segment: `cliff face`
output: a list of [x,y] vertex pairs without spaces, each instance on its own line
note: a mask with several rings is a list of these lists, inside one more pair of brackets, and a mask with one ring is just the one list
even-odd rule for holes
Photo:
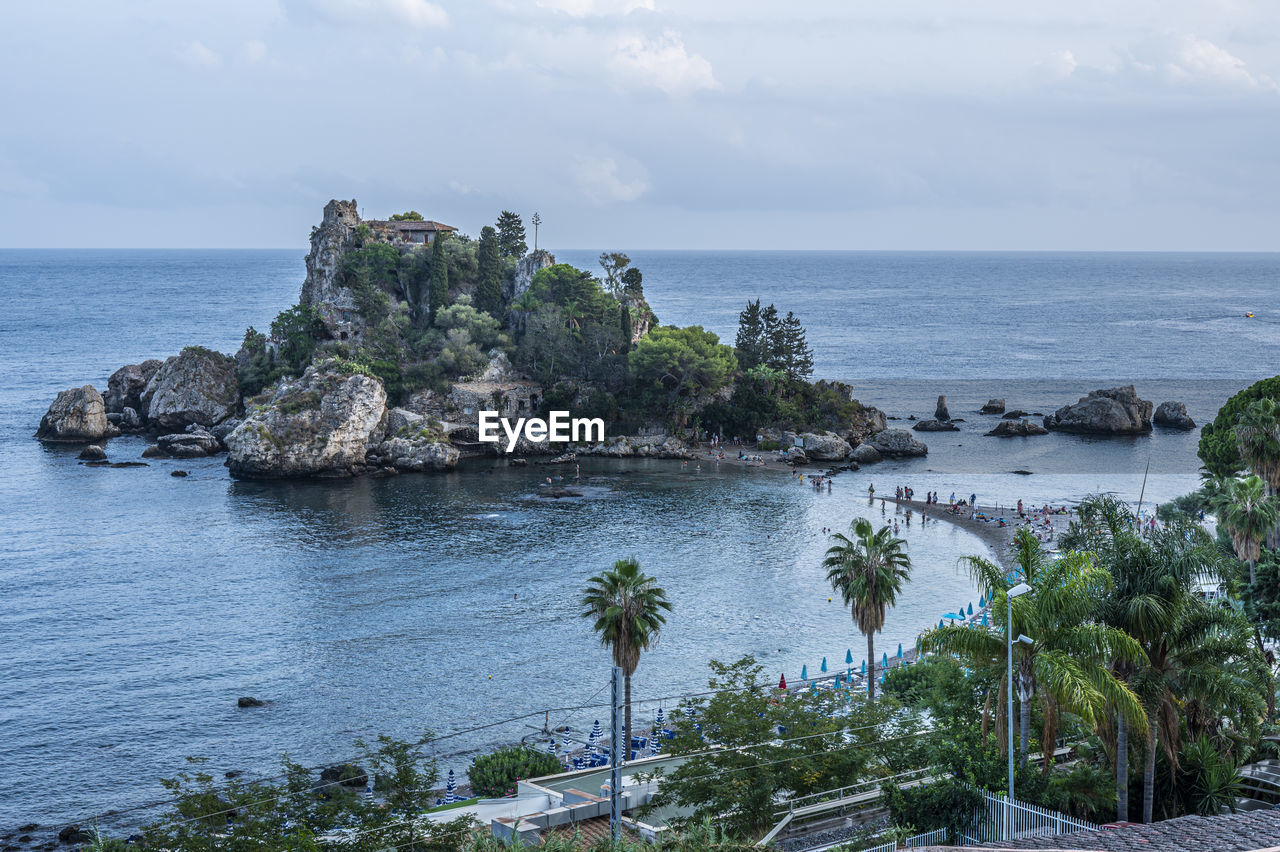
[[356,201],[331,200],[325,207],[322,223],[312,231],[309,252],[306,258],[306,277],[301,290],[301,303],[315,309],[332,337],[338,340],[355,339],[361,330],[361,322],[351,291],[340,284],[343,255],[352,246],[356,227],[360,224]]

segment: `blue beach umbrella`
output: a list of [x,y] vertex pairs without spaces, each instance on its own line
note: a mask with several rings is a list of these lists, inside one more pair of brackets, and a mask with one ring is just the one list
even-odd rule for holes
[[548,748],[550,754],[555,755],[559,752],[554,738],[549,741]]
[[822,659],[820,669],[821,672],[826,673],[828,670],[827,658],[824,656]]
[[445,793],[445,803],[449,804],[457,802],[462,800],[456,794],[457,787],[454,773],[451,768],[448,772]]
[[852,655],[851,649],[848,649],[846,655],[846,664],[851,666],[854,661]]
[[979,606],[979,608],[983,608],[986,606],[985,599],[983,595],[980,595]]
[[589,750],[592,754],[596,753],[599,742],[603,736],[603,732],[599,720],[595,720],[592,730],[589,735],[588,740],[588,746]]
[[807,668],[807,664],[802,666],[801,679],[806,680],[808,679]]
[[661,706],[657,709],[655,721],[655,730],[660,731],[664,728],[664,716],[663,709]]
[[981,626],[988,626],[989,622],[987,613],[984,612],[981,619]]
[[974,610],[972,602],[970,602],[967,609],[967,614],[971,616],[974,612]]
[[903,659],[903,647],[901,643],[898,644],[897,656],[899,659]]
[[864,658],[861,665],[861,674],[865,677],[867,669],[867,663]]
[[888,666],[888,662],[887,651],[882,656],[882,667],[887,668]]
[[938,626],[940,628],[944,627],[945,623],[943,619],[940,619]]

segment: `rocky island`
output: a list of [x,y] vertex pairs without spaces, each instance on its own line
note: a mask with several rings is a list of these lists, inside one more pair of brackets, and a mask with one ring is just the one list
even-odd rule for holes
[[884,413],[856,402],[848,384],[809,380],[814,362],[798,318],[757,302],[746,305],[734,347],[698,326],[661,326],[644,296],[642,274],[624,253],[602,253],[600,276],[557,262],[547,250],[528,250],[520,217],[506,212],[476,240],[411,211],[385,220],[361,220],[356,201],[332,200],[313,230],[299,302],[272,320],[268,333],[249,327],[239,350],[231,356],[194,345],[171,357],[122,366],[109,377],[105,395],[90,385],[63,391],[50,406],[35,435],[44,442],[91,445],[98,464],[108,457],[103,443],[124,433],[151,436],[144,458],[193,458],[225,452],[232,477],[254,479],[326,477],[448,470],[467,457],[499,455],[503,447],[478,440],[478,412],[491,409],[513,419],[560,409],[603,420],[610,426],[604,441],[569,443],[520,439],[515,454],[687,457],[700,435],[753,436],[762,449],[778,449],[793,463],[850,461],[854,464],[927,453],[927,447],[903,430],[887,430]]

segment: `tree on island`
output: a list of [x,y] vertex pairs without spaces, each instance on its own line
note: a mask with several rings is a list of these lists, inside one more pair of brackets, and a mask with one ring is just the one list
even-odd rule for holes
[[633,266],[626,269],[621,273],[622,291],[622,295],[629,298],[639,299],[643,297],[643,292],[642,283],[643,277],[641,271],[637,268]]
[[735,350],[741,370],[747,371],[763,364],[767,356],[767,346],[764,335],[764,325],[762,317],[761,300],[748,301],[746,308],[740,313],[738,330],[735,342]]
[[394,214],[389,217],[390,221],[424,221],[424,217],[416,211],[411,210],[406,212],[398,214]]
[[641,653],[650,649],[657,643],[665,618],[662,613],[672,609],[664,590],[656,584],[656,579],[643,573],[638,562],[633,557],[617,560],[609,571],[589,579],[581,601],[585,609],[581,616],[593,620],[593,628],[603,644],[611,648],[613,664],[623,670],[625,697],[624,743],[613,743],[614,750],[622,748],[622,758],[627,759],[632,729],[631,679],[638,665]]
[[780,324],[779,335],[781,342],[781,351],[777,356],[777,362],[773,365],[782,371],[793,382],[806,380],[812,375],[814,363],[812,350],[807,344],[805,332],[799,321],[791,311]]
[[868,655],[868,693],[871,700],[875,698],[875,672],[874,635],[883,628],[888,608],[896,604],[896,597],[910,577],[911,561],[906,552],[906,540],[895,537],[888,525],[875,532],[869,520],[859,518],[851,524],[852,539],[840,532],[830,535],[831,545],[822,564],[827,571],[827,579],[834,590],[840,593],[843,603],[849,607],[854,624],[866,636]]
[[429,316],[433,324],[440,310],[447,306],[449,298],[448,267],[444,251],[445,238],[441,235],[437,235],[432,247],[428,297]]
[[640,387],[665,392],[669,404],[679,397],[696,397],[719,389],[731,378],[738,366],[732,348],[719,343],[718,336],[698,326],[683,327],[662,326],[652,330],[639,341],[628,357],[628,363],[634,380]]
[[499,250],[502,257],[518,259],[524,256],[528,250],[524,225],[520,216],[514,212],[503,210],[496,221]]
[[630,259],[626,254],[619,252],[602,252],[599,256],[598,261],[604,272],[603,284],[607,292],[616,297],[620,294],[623,286],[623,277],[624,271],[631,263]]
[[805,331],[798,318],[791,311],[781,320],[775,305],[763,307],[759,299],[749,303],[740,314],[735,349],[741,367],[745,372],[761,366],[779,371],[791,382],[805,382],[813,373],[813,353],[807,343]]
[[475,305],[477,309],[484,311],[496,317],[500,316],[502,305],[501,262],[497,233],[493,226],[484,226],[481,230],[478,249],[478,277],[475,293]]

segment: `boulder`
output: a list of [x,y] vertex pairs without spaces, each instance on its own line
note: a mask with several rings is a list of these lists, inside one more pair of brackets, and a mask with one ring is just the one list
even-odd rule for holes
[[993,429],[985,434],[985,436],[1008,437],[1039,435],[1048,434],[1048,430],[1039,424],[1031,422],[1025,418],[1020,420],[1012,420],[1004,419]]
[[118,424],[122,431],[141,431],[144,427],[144,423],[137,409],[131,406],[125,406],[120,413],[120,419]]
[[347,787],[362,788],[366,786],[369,780],[366,771],[357,765],[347,763],[328,767],[322,770],[320,780],[322,784],[336,784]]
[[78,825],[70,825],[61,829],[58,833],[58,840],[62,843],[72,845],[92,842],[93,838],[91,834],[84,830]]
[[167,457],[167,453],[157,444],[151,444],[144,449],[141,455],[142,458],[160,458]]
[[789,463],[795,465],[802,465],[807,464],[809,460],[803,448],[793,446],[784,451],[783,455],[783,459]]
[[220,443],[223,449],[226,449],[226,439],[243,421],[234,417],[221,422],[208,429],[208,432],[214,436]]
[[909,431],[896,429],[882,431],[871,438],[869,444],[884,457],[917,457],[927,455],[928,449],[926,445],[913,437]]
[[848,442],[834,433],[823,432],[821,433],[804,433],[799,436],[803,441],[803,446],[805,454],[809,459],[823,461],[840,461],[846,459],[852,450]]
[[1154,424],[1165,428],[1181,430],[1193,430],[1196,426],[1195,422],[1188,414],[1184,403],[1175,401],[1165,401],[1158,406],[1153,417]]
[[1005,410],[1005,399],[992,398],[980,409],[980,413],[985,414],[1002,414]]
[[385,435],[389,438],[399,435],[418,431],[422,426],[425,419],[424,415],[402,408],[393,408],[387,411],[385,422]]
[[239,399],[239,391],[234,359],[201,347],[193,346],[166,360],[149,381],[142,397],[146,420],[161,430],[179,431],[192,424],[210,427],[234,415]]
[[38,439],[48,442],[77,443],[96,442],[119,432],[108,422],[103,397],[90,384],[60,392],[41,420],[36,435]]
[[655,436],[616,436],[608,438],[604,442],[577,449],[578,454],[586,456],[601,456],[617,458],[637,456],[642,457],[678,459],[693,459],[695,455],[684,442],[677,438],[664,435]]
[[368,452],[368,462],[391,466],[400,471],[411,471],[416,472],[449,470],[455,468],[461,455],[459,450],[444,440],[427,436],[416,436],[412,437],[394,437],[381,443]]
[[915,423],[911,428],[916,431],[934,432],[949,431],[960,431],[958,426],[948,420],[933,419],[929,420],[923,420]]
[[1003,419],[1010,420],[1017,420],[1031,416],[1029,412],[1019,409],[1008,410],[1003,416]]
[[193,431],[162,435],[157,438],[157,444],[162,451],[169,456],[176,458],[197,458],[215,454],[221,450],[221,443],[212,433],[203,429],[197,429]]
[[127,407],[137,411],[142,409],[142,396],[150,380],[163,364],[158,359],[150,359],[141,363],[122,366],[108,378],[108,390],[104,398],[107,411],[111,413],[120,413]]
[[868,443],[863,443],[858,446],[852,451],[851,458],[856,462],[860,464],[868,464],[878,462],[882,460],[882,454]]
[[78,454],[77,458],[82,460],[95,461],[105,460],[107,457],[105,450],[101,445],[89,445]]
[[250,696],[242,696],[237,699],[237,708],[254,708],[266,706],[267,702]]
[[226,439],[231,474],[235,477],[257,479],[349,475],[363,471],[372,436],[384,416],[386,396],[382,383],[377,378],[347,371],[333,358],[308,367],[301,377],[277,385],[268,402],[254,409]]
[[1064,406],[1044,418],[1044,426],[1050,430],[1087,434],[1110,435],[1130,435],[1150,432],[1153,403],[1138,397],[1133,385],[1113,388],[1094,390],[1074,404]]
[[940,421],[949,421],[951,418],[948,409],[945,395],[939,395],[935,410],[934,419]]

